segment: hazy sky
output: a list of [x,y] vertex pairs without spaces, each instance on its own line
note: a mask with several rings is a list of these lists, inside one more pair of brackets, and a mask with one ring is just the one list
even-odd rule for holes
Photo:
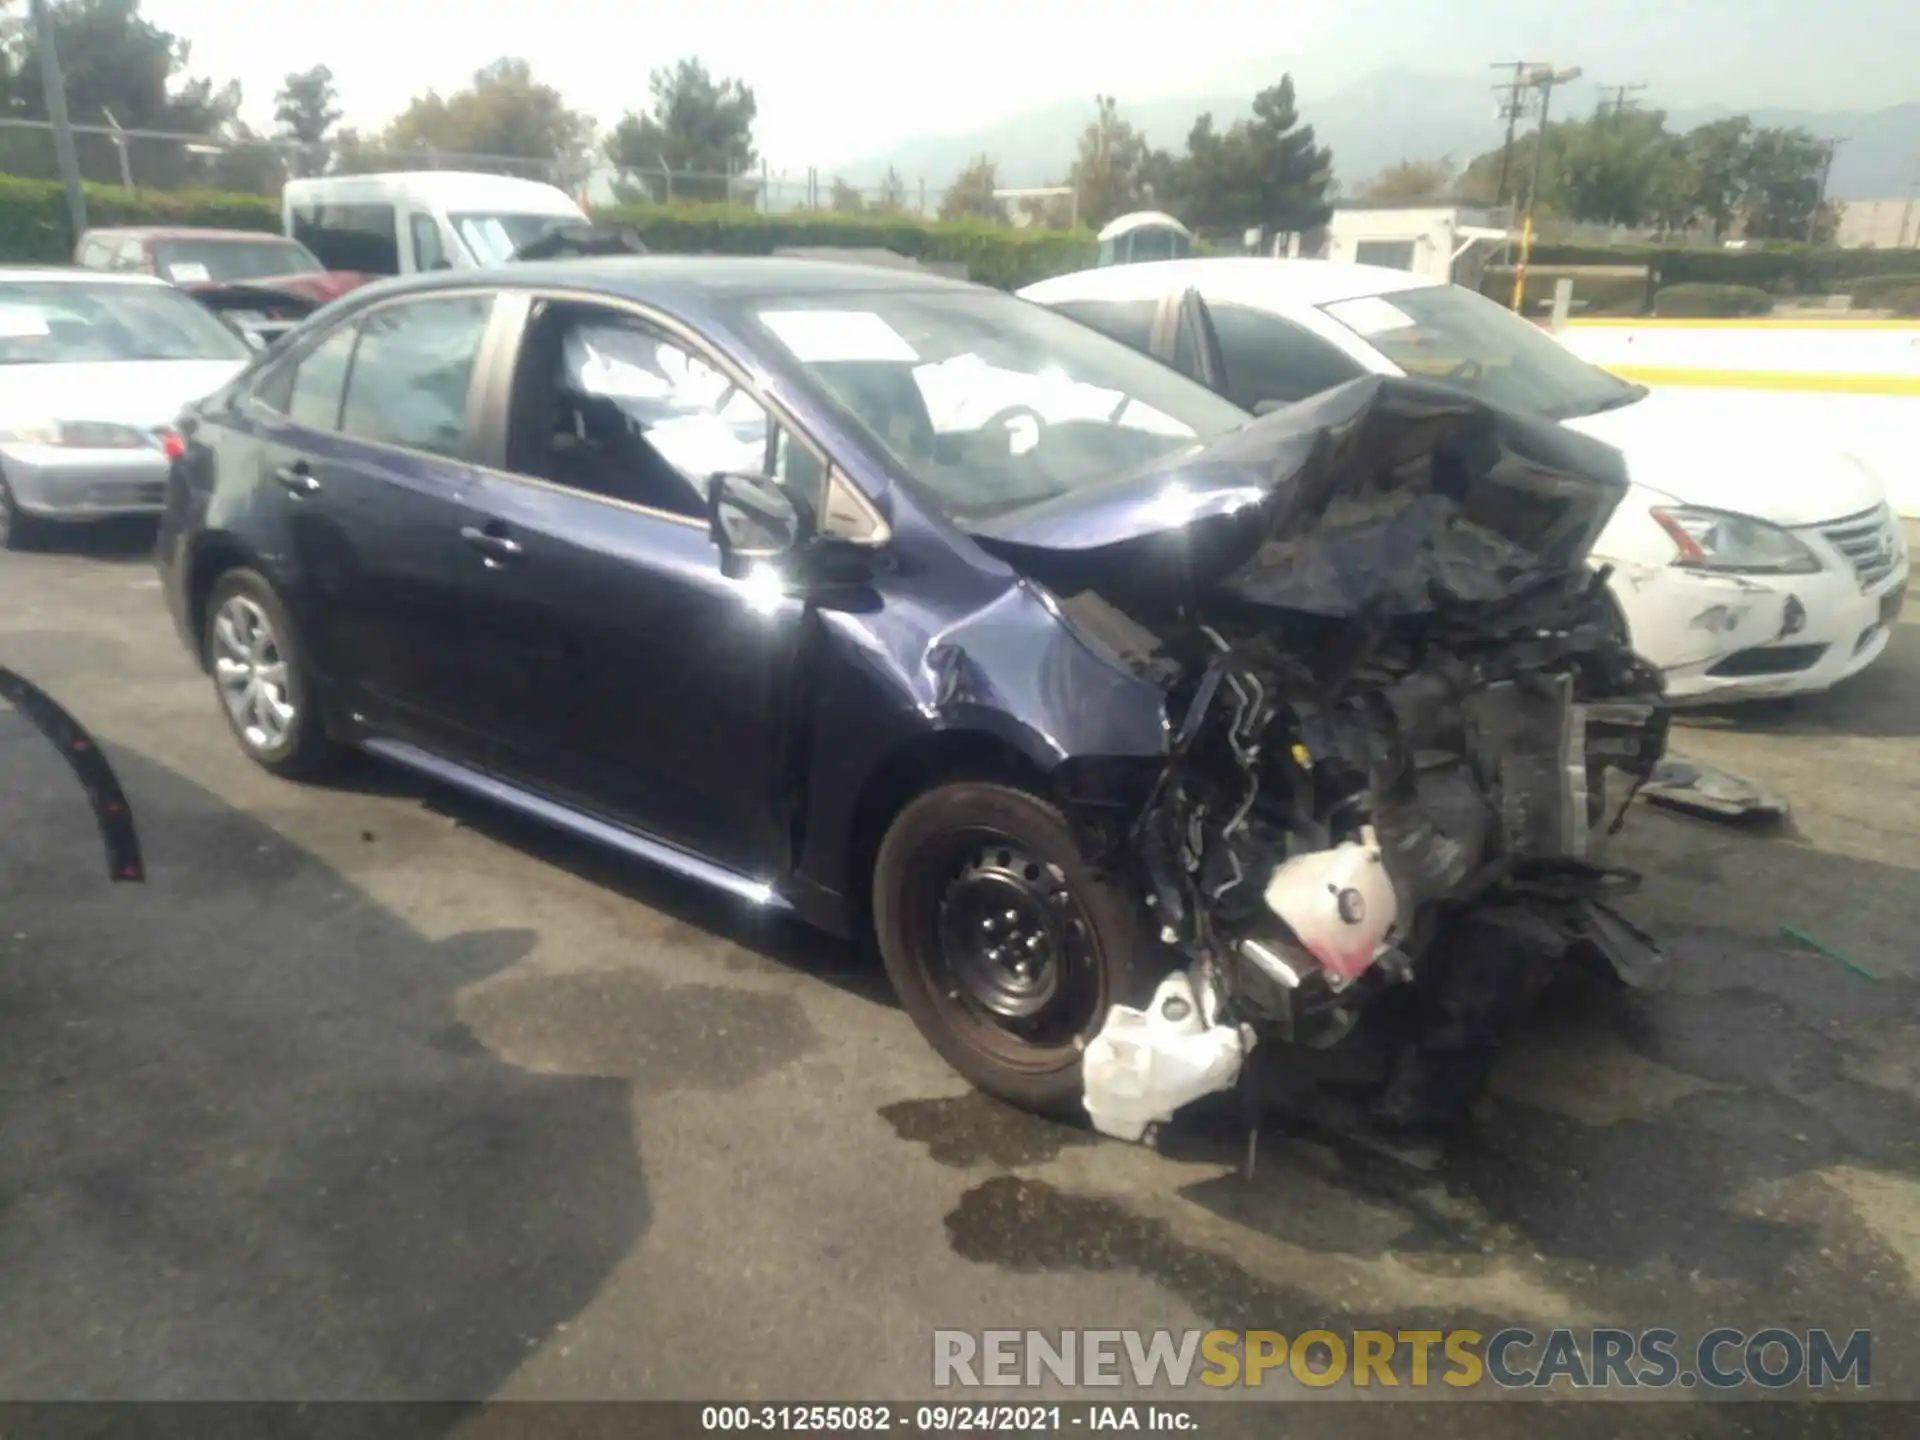
[[1310,120],[1312,97],[1384,68],[1468,74],[1495,60],[1536,59],[1579,65],[1603,83],[1648,82],[1642,102],[1853,109],[1920,100],[1920,0],[1414,0],[1106,0],[973,0],[965,6],[835,0],[698,0],[692,4],[636,4],[629,0],[442,0],[329,0],[321,5],[272,0],[144,0],[146,15],[192,41],[195,72],[243,81],[248,119],[263,125],[283,74],[322,61],[333,68],[350,123],[378,127],[425,88],[459,89],[477,68],[503,55],[526,56],[539,76],[605,124],[646,101],[649,69],[696,54],[717,74],[746,78],[760,100],[759,142],[775,168],[835,165],[916,135],[958,133],[1027,108],[1106,91],[1126,100],[1252,89],[1291,68]]

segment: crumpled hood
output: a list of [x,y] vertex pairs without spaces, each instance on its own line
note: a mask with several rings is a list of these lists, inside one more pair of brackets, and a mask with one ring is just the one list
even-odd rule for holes
[[1870,510],[1885,499],[1884,481],[1838,446],[1807,441],[1787,426],[1752,428],[1744,407],[1733,424],[1713,392],[1657,388],[1634,404],[1562,422],[1565,427],[1611,444],[1624,454],[1631,479],[1679,502],[1744,514],[1788,527],[1820,523]]
[[198,298],[230,292],[259,292],[304,300],[317,307],[368,283],[375,277],[361,272],[343,271],[301,272],[300,273],[230,282],[212,281],[182,286]]
[[1555,578],[1584,583],[1590,548],[1629,487],[1625,467],[1617,451],[1552,423],[1492,408],[1453,389],[1419,380],[1374,376],[1356,380],[1145,470],[983,523],[972,530],[975,540],[1037,580],[1071,594],[1089,588],[1134,612],[1185,609],[1201,591],[1223,591],[1245,602],[1329,616],[1420,614],[1452,604],[1486,603],[1527,591]]

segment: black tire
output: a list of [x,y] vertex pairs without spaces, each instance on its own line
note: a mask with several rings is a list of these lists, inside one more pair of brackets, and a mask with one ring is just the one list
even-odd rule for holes
[[[202,618],[202,645],[220,708],[243,751],[266,770],[286,778],[309,778],[325,772],[339,756],[337,747],[326,734],[317,689],[300,635],[270,582],[257,572],[239,567],[221,574],[213,585]],[[231,707],[220,667],[222,644],[219,631],[223,615],[235,601],[254,607],[266,620],[273,641],[270,653],[284,669],[284,682],[277,694],[294,715],[278,736],[242,722]]]
[[[1032,794],[1005,784],[969,780],[943,784],[916,797],[895,819],[878,852],[873,879],[874,921],[879,947],[897,997],[925,1038],[953,1067],[980,1089],[1031,1111],[1072,1118],[1084,1116],[1080,1064],[1086,1042],[1098,1031],[1113,1003],[1144,1005],[1170,965],[1146,932],[1141,904],[1086,863],[1058,809]],[[1041,961],[1051,958],[1053,982],[1038,989],[1051,997],[1039,1013],[1012,1018],[994,1013],[979,991],[983,957],[967,954],[960,931],[995,921],[1003,892],[1013,905],[1005,914],[1038,917],[1012,932],[1016,942],[1041,934]],[[1000,994],[998,1004],[1031,1004],[1032,996],[1010,1000]]]
[[0,476],[0,551],[27,551],[37,548],[44,532],[44,527],[37,517],[29,515],[19,509],[4,478]]

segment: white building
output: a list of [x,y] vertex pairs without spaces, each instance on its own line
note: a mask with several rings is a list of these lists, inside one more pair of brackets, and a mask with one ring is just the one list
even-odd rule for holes
[[1508,229],[1504,212],[1450,204],[1409,205],[1395,202],[1348,201],[1335,203],[1320,256],[1339,262],[1376,265],[1403,270],[1434,280],[1477,285],[1480,269],[1519,236]]
[[1920,248],[1920,194],[1904,198],[1844,202],[1837,229],[1837,243],[1843,248]]

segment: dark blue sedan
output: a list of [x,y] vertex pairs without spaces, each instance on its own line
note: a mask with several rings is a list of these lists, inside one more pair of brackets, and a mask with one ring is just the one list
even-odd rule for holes
[[[1001,293],[925,276],[800,260],[651,257],[560,261],[379,283],[334,303],[185,416],[158,553],[173,614],[245,752],[271,772],[307,776],[349,745],[844,935],[874,934],[903,1005],[948,1061],[984,1088],[1037,1109],[1075,1109],[1096,1066],[1115,1134],[1231,1077],[1253,1036],[1334,1037],[1373,990],[1402,981],[1438,941],[1416,921],[1467,884],[1498,888],[1536,863],[1578,867],[1598,812],[1568,779],[1569,716],[1594,768],[1639,766],[1659,689],[1618,642],[1583,557],[1622,489],[1611,453],[1409,382],[1364,381],[1260,422],[1182,374],[1067,318]],[[1437,761],[1383,777],[1365,756],[1391,706],[1347,704],[1356,689],[1428,684],[1444,651],[1535,793],[1509,804],[1444,717],[1418,748],[1453,755],[1454,809],[1439,840],[1414,818]],[[1409,500],[1386,532],[1322,523],[1375,469],[1380,447],[1425,464],[1382,471]],[[1568,640],[1498,660],[1548,617]],[[1521,667],[1550,677],[1524,704],[1502,699]],[[1465,515],[1474,546],[1417,544]],[[1324,532],[1338,544],[1303,561],[1297,536]]]

